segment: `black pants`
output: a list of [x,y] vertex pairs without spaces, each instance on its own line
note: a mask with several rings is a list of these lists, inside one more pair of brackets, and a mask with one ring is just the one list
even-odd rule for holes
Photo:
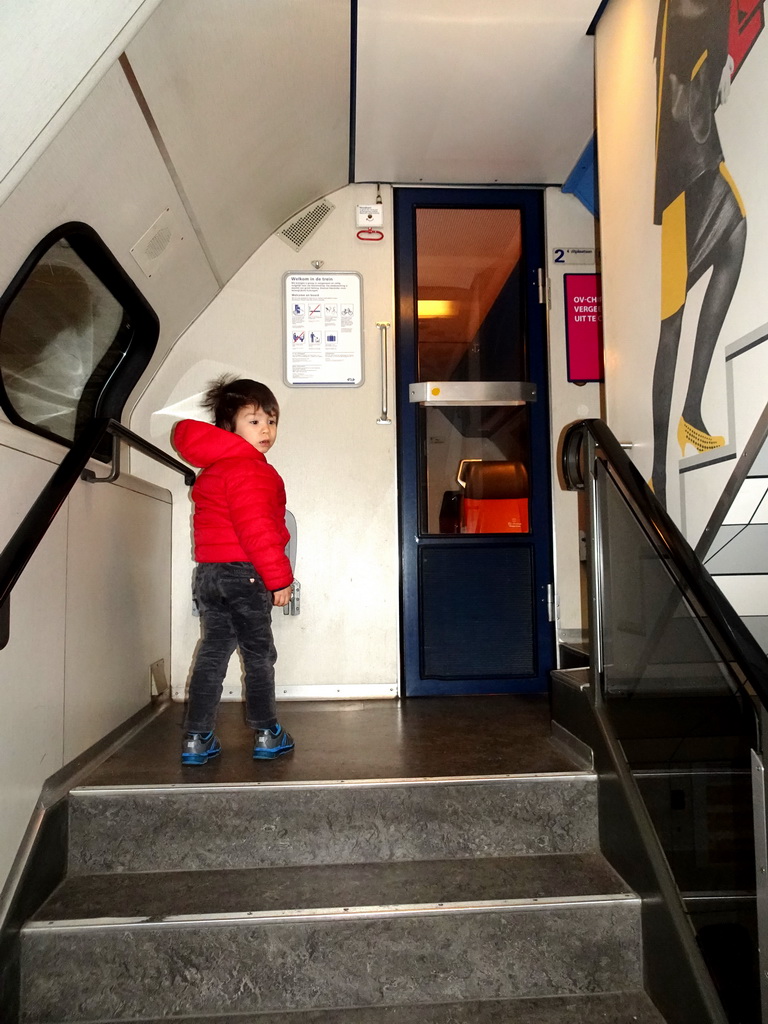
[[217,710],[229,661],[235,649],[239,647],[245,670],[246,722],[252,729],[272,727],[276,722],[274,666],[277,657],[271,630],[272,595],[249,562],[201,563],[196,566],[194,581],[194,594],[202,619],[203,639],[197,653],[189,687],[189,698],[184,726],[187,731],[206,733],[214,728]]

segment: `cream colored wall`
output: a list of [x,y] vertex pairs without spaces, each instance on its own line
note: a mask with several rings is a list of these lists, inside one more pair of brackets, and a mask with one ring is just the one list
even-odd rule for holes
[[[0,805],[4,826],[0,833],[0,890],[9,871],[44,780],[63,764],[64,697],[63,692],[64,660],[67,509],[63,509],[18,584],[11,599],[11,637],[8,646],[0,652],[0,688],[4,735],[0,756],[3,784],[0,788]],[[0,502],[0,527],[3,544],[8,540],[28,509],[27,494],[38,494],[54,468],[49,461],[3,446],[0,450],[0,470],[3,478],[16,481],[9,501]]]
[[[375,187],[358,185],[344,188],[328,197],[336,207],[298,254],[274,235],[266,241],[176,344],[137,405],[131,420],[132,428],[170,451],[169,431],[180,416],[199,413],[196,398],[213,376],[225,370],[260,379],[273,389],[281,406],[280,431],[270,459],[285,480],[289,506],[298,521],[298,560],[295,572],[303,587],[299,617],[272,616],[278,652],[277,693],[279,698],[394,697],[398,687],[398,560],[395,426],[375,423],[381,411],[380,342],[376,321],[394,321],[391,189],[383,188],[385,241],[367,243],[356,238],[355,205],[375,202]],[[363,278],[364,336],[364,384],[358,388],[289,388],[283,384],[282,317],[282,277],[288,271],[312,271],[312,260],[323,260],[323,271],[357,271]],[[190,592],[191,558],[189,500],[184,486],[175,482],[173,641],[173,695],[182,698],[194,648],[199,638],[199,620],[192,616]],[[240,698],[240,665],[234,658],[225,685],[225,696]],[[151,478],[153,469],[142,461],[141,472]]]
[[277,227],[312,200],[344,184],[349,178],[350,0],[325,0],[321,3],[290,0],[165,0],[128,48],[126,52],[199,233],[220,281],[227,281]]
[[80,483],[68,500],[66,642],[64,720],[64,764],[71,760],[149,702],[149,666],[159,660],[170,663],[170,609],[171,521],[170,494],[164,489],[127,475],[115,485]]
[[612,0],[600,20],[596,44],[597,127],[600,204],[607,420],[615,434],[634,445],[631,456],[647,477],[652,457],[651,380],[659,328],[660,304],[660,228],[653,224],[655,121],[655,70],[653,56],[658,0]]
[[0,7],[0,95],[7,97],[3,109],[3,130],[0,134],[0,203],[7,196],[103,75],[115,61],[126,44],[161,1],[157,0],[101,0],[97,3],[71,3],[66,0],[6,0]]
[[[395,696],[398,677],[398,556],[395,429],[376,425],[380,388],[377,320],[393,320],[391,189],[384,189],[385,242],[357,242],[354,215],[355,204],[373,202],[373,187],[349,186],[328,197],[337,208],[297,255],[275,236],[268,240],[177,343],[136,408],[130,426],[169,451],[172,423],[186,415],[201,416],[197,399],[209,380],[223,371],[256,376],[274,389],[282,408],[279,437],[270,459],[286,480],[289,506],[298,519],[298,576],[302,584],[302,612],[298,618],[273,615],[278,650],[277,693],[282,698]],[[323,259],[323,270],[359,270],[364,280],[365,340],[365,384],[359,389],[287,388],[283,383],[281,278],[286,271],[311,270],[312,259]],[[600,385],[577,386],[567,383],[561,274],[568,270],[590,271],[592,267],[553,264],[553,246],[595,247],[594,220],[576,199],[553,189],[546,192],[548,267],[552,304],[549,315],[551,384],[552,449],[555,453],[564,427],[573,420],[600,415]],[[199,638],[199,620],[192,615],[190,579],[193,566],[190,537],[191,506],[181,480],[171,482],[175,499],[174,542],[173,691],[176,698],[183,697],[194,647]],[[562,635],[580,634],[585,622],[579,557],[577,495],[562,489],[553,457],[553,497],[556,534],[557,589],[560,599],[558,627]],[[225,697],[240,698],[240,665],[234,658],[225,685]],[[152,479],[156,469],[140,460],[140,473]]]
[[[78,482],[11,595],[10,642],[0,653],[0,704],[4,729],[0,757],[0,818],[0,890],[6,878],[45,779],[148,703],[150,696],[149,665],[170,656],[170,544],[171,510],[167,491],[125,475],[115,485]],[[60,446],[0,422],[0,478],[15,484],[0,508],[0,549],[4,546],[55,469],[64,450]],[[97,473],[104,474],[103,464],[91,463]]]
[[[95,229],[159,315],[161,330],[156,353],[135,392],[138,396],[175,340],[264,239],[305,204],[347,181],[349,124],[349,7],[345,0],[328,0],[321,10],[300,0],[270,0],[255,7],[249,0],[222,0],[214,6],[199,0],[103,0],[97,14],[64,10],[58,0],[46,0],[38,12],[12,3],[0,11],[0,33],[15,37],[0,76],[26,113],[18,129],[31,135],[15,138],[16,104],[5,110],[0,156],[14,164],[0,184],[0,293],[31,250],[48,231],[69,220],[83,220]],[[146,277],[130,250],[167,210],[173,239]],[[26,22],[37,58],[51,58],[57,44],[67,47],[58,64],[53,59],[50,76],[29,76],[30,57],[24,39]],[[123,43],[153,123],[151,128],[123,69],[116,63]],[[89,72],[99,39],[106,48]],[[49,118],[44,132],[37,120]]]
[[[632,457],[646,479],[650,475],[653,451],[651,394],[660,318],[660,226],[653,224],[656,107],[654,45],[659,0],[611,0],[600,21],[596,41],[596,75],[606,367],[607,421],[622,441],[633,441]],[[703,418],[713,434],[724,434],[736,457],[768,398],[762,374],[743,381],[733,399],[738,409],[752,408],[752,423],[740,422],[740,436],[729,436],[734,409],[728,407],[725,349],[768,322],[768,295],[764,284],[768,226],[768,191],[765,186],[765,168],[768,157],[768,83],[767,76],[768,32],[763,31],[733,82],[728,100],[715,114],[727,165],[740,191],[747,213],[747,243],[739,281],[716,347],[704,393]],[[736,459],[679,476],[681,465],[675,434],[686,391],[698,313],[709,278],[708,274],[690,291],[685,310],[673,392],[668,463],[668,509],[694,543],[735,467]]]
[[554,248],[598,248],[595,219],[578,199],[551,187],[545,193],[546,251],[547,255],[550,412],[552,427],[552,483],[556,593],[558,602],[557,617],[557,638],[576,640],[588,629],[584,572],[579,550],[579,530],[585,528],[579,493],[565,490],[559,471],[559,459],[563,434],[566,427],[575,421],[601,416],[601,384],[591,383],[580,386],[568,382],[566,348],[564,294],[564,274],[569,273],[591,273],[596,269],[594,264],[554,263]]

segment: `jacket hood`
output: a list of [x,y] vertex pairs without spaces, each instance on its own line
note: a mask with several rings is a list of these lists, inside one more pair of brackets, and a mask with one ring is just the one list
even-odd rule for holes
[[265,456],[244,439],[238,435],[208,423],[187,419],[177,423],[173,432],[173,444],[181,456],[191,465],[204,469],[220,459],[242,457],[266,461]]

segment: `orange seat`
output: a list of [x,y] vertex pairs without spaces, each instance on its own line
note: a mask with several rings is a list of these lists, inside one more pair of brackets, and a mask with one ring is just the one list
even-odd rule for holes
[[464,489],[461,505],[461,533],[513,533],[529,531],[528,482],[526,469],[521,462],[506,461],[466,460],[461,465],[458,478]]

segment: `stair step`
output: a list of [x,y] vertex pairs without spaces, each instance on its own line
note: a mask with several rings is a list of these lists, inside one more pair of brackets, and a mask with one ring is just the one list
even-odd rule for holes
[[91,788],[73,790],[70,801],[69,874],[166,870],[226,869],[388,861],[592,852],[598,851],[596,775],[584,772],[508,776],[334,783],[280,783]]
[[305,910],[302,915],[237,915],[172,921],[151,919],[27,925],[22,932],[23,1024],[149,1020],[153,1018],[298,1011],[574,995],[642,988],[640,905],[636,897],[620,895],[556,900],[501,901],[442,906],[393,907],[377,912],[340,913]]
[[[553,996],[538,999],[500,1000],[460,1003],[425,1004],[341,1010],[337,1009],[286,1013],[184,1018],[174,1018],[174,1024],[412,1024],[417,1021],[421,1024],[664,1024],[664,1019],[645,993],[637,991],[615,992],[563,997]],[[156,1018],[144,1024],[167,1024],[169,1018]]]
[[556,854],[502,858],[244,869],[87,875],[67,878],[33,917],[35,923],[129,918],[164,919],[186,915],[293,912],[333,908],[412,906],[427,904],[439,906],[458,903],[592,896],[608,893],[627,894],[627,886],[600,855],[595,854]]

